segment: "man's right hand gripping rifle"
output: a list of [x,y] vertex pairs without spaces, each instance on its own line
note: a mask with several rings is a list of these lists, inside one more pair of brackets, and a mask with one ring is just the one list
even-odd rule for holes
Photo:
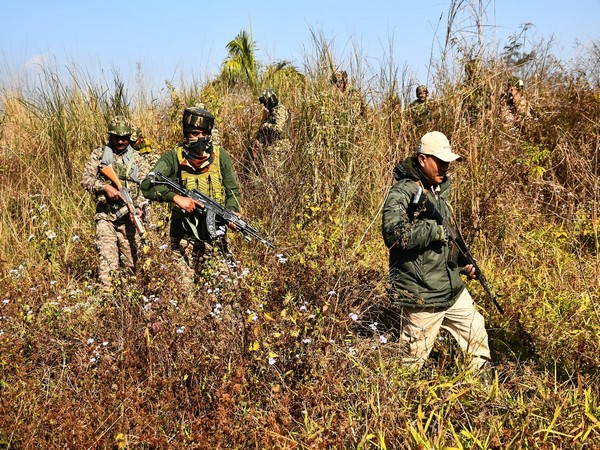
[[443,242],[452,242],[458,251],[458,262],[464,264],[467,274],[470,279],[477,279],[494,304],[498,311],[504,315],[504,310],[497,301],[492,293],[487,280],[472,255],[467,245],[458,230],[454,227],[445,219],[442,216],[431,201],[423,193],[423,189],[419,187],[412,201],[412,206],[414,210],[423,209],[426,216],[436,221],[438,225],[439,236],[439,240]]
[[141,212],[135,205],[129,192],[122,184],[111,163],[101,169],[101,173],[115,185],[106,184],[104,189],[106,197],[111,201],[115,202],[120,201],[124,201],[129,211],[131,221],[135,226],[140,235],[144,235],[146,230],[141,217]]
[[262,243],[268,247],[273,249],[273,244],[269,241],[261,236],[257,230],[251,226],[240,217],[239,213],[232,211],[201,192],[197,189],[189,190],[158,172],[151,172],[147,175],[151,180],[152,184],[159,185],[165,185],[177,193],[173,198],[173,202],[186,213],[192,213],[197,210],[202,211],[206,213],[205,221],[210,238],[214,239],[218,234],[216,221],[220,221],[233,230],[241,233],[246,239],[250,240],[255,239]]

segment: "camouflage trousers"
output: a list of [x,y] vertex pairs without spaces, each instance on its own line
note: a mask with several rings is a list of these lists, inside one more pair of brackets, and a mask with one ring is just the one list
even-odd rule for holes
[[210,243],[196,240],[177,237],[172,236],[170,240],[171,248],[176,256],[183,286],[190,288],[197,284],[202,277],[213,276],[217,273],[235,271],[235,263],[233,263],[233,257],[229,251],[226,239],[218,239]]
[[104,289],[108,290],[112,287],[114,279],[120,269],[124,269],[127,274],[133,274],[137,260],[137,251],[138,245],[135,226],[128,220],[123,220],[111,221],[104,219],[98,219],[96,222],[96,231],[95,242],[98,250],[99,256],[98,277]]

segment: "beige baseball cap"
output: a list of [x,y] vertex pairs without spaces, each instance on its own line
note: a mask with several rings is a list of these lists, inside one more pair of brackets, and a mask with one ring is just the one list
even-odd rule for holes
[[445,162],[452,162],[463,158],[459,155],[452,152],[449,140],[444,134],[438,131],[433,131],[425,134],[421,139],[417,149],[417,154],[431,155]]

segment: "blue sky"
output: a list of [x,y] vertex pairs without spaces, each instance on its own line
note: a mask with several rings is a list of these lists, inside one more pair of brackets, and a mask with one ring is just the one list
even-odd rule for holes
[[[209,2],[181,0],[170,1],[108,0],[92,2],[87,0],[32,0],[26,1],[2,0],[0,4],[0,82],[24,78],[42,64],[52,63],[60,68],[74,63],[94,78],[104,76],[111,81],[113,71],[117,70],[125,81],[134,80],[139,66],[147,84],[158,86],[169,80],[177,85],[182,78],[204,80],[216,72],[226,55],[226,44],[243,29],[251,30],[258,47],[258,59],[264,63],[288,59],[301,70],[306,56],[313,53],[312,31],[332,43],[334,54],[341,65],[348,65],[357,47],[365,64],[377,71],[392,57],[394,66],[407,69],[415,80],[425,82],[430,54],[439,55],[436,40],[443,40],[450,0],[417,0],[326,1],[220,0]],[[586,44],[600,39],[600,0],[582,0],[567,2],[556,0],[485,0],[489,35],[503,42],[524,23],[531,22],[535,26],[529,35],[538,39],[555,38],[554,52],[564,59],[572,57],[577,49],[577,43]]]

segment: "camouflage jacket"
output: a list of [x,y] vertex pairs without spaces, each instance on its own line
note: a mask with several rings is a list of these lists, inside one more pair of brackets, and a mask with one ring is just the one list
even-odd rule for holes
[[290,124],[290,115],[287,109],[283,105],[279,104],[267,113],[269,114],[260,126],[258,131],[257,138],[262,145],[270,145],[281,139],[285,139],[288,137]]
[[465,286],[460,276],[460,268],[455,264],[449,266],[450,247],[437,240],[438,226],[435,220],[425,216],[425,212],[412,210],[412,200],[419,186],[423,186],[423,192],[436,207],[444,218],[450,218],[450,211],[447,201],[450,191],[450,181],[446,178],[433,192],[418,168],[416,158],[410,157],[395,167],[394,176],[397,181],[391,189],[385,203],[383,211],[382,230],[384,241],[389,250],[389,262],[391,287],[390,298],[393,304],[401,306],[446,307],[452,306]]
[[[127,210],[123,202],[112,202],[108,200],[104,194],[104,186],[111,183],[101,174],[102,158],[106,147],[99,147],[94,149],[84,168],[81,183],[84,189],[94,196],[96,203],[96,211],[95,220],[103,219],[113,221],[117,219],[117,211],[120,215]],[[135,166],[137,169],[137,181],[126,175],[126,165],[123,160],[123,155],[113,154],[115,170],[119,176],[123,184],[129,191],[132,198],[137,206],[143,199],[139,187],[139,180],[141,180],[148,174],[149,164],[138,152],[133,151],[134,161],[130,168],[131,169]]]

